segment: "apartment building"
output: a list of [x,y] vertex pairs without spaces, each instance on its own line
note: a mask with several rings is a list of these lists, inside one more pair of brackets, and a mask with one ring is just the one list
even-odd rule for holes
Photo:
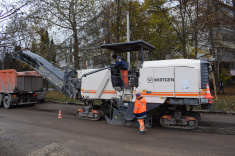
[[218,0],[216,0],[214,4],[216,15],[214,20],[216,21],[216,25],[212,28],[211,35],[212,37],[211,48],[210,50],[215,62],[214,63],[215,72],[217,76],[221,73],[221,69],[225,69],[231,76],[233,84],[235,81],[235,27],[234,18],[235,20],[233,7],[222,2]]

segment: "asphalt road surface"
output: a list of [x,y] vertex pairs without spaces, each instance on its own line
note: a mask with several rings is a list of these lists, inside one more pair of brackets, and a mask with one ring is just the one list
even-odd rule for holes
[[[43,104],[38,104],[32,107],[19,107],[7,110],[0,107],[0,156],[14,156],[37,155],[44,150],[44,155],[48,155],[48,148],[54,145],[58,147],[50,150],[54,151],[58,150],[56,155],[70,155],[74,156],[79,155],[101,156],[112,155],[123,156],[121,155],[145,156],[149,155],[158,156],[168,156],[172,155],[177,156],[183,156],[216,155],[220,156],[225,155],[235,155],[235,116],[229,115],[222,115],[202,114],[202,120],[199,125],[195,130],[182,130],[161,128],[158,124],[154,124],[152,128],[148,128],[146,135],[137,135],[138,127],[133,127],[109,125],[104,119],[99,121],[84,120],[76,118],[76,110],[81,106],[47,103]],[[59,108],[62,112],[62,119],[57,119]],[[34,152],[40,152],[35,154]]]

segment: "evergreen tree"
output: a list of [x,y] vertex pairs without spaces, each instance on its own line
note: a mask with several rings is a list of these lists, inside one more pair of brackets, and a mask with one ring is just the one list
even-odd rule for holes
[[36,53],[37,53],[37,46],[35,42],[33,41],[32,43],[31,52]]
[[4,60],[4,69],[14,69],[18,72],[23,71],[32,71],[33,69],[29,66],[28,65],[13,58],[11,54],[7,52],[5,55]]
[[49,37],[47,29],[46,31],[43,29],[41,29],[40,34],[41,39],[40,42],[40,54],[38,54],[48,60],[50,55],[48,54],[49,50]]
[[51,63],[56,64],[56,52],[54,43],[53,39],[51,39],[50,44],[49,48],[50,46],[49,50],[50,49],[49,51],[50,55],[50,62],[53,62]]

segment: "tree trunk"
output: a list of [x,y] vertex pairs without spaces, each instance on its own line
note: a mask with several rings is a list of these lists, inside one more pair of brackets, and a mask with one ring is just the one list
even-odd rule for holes
[[235,22],[235,0],[233,0],[233,7],[234,19],[234,24]]
[[186,36],[185,23],[183,16],[182,17],[182,38],[183,52],[183,58],[187,58],[186,44]]
[[78,41],[78,37],[76,28],[74,29],[73,30],[73,34],[74,42],[73,47],[74,51],[73,56],[74,54],[74,66],[76,69],[80,69],[79,60],[79,51],[78,44],[79,46]]
[[46,90],[48,93],[49,89],[49,84],[47,80],[46,82]]
[[186,27],[185,23],[186,25],[185,20],[185,16],[186,6],[186,2],[184,1],[182,2],[180,2],[180,10],[181,18],[182,22],[181,20],[182,26],[182,38],[183,52],[183,58],[187,58],[186,47]]
[[186,47],[186,43],[184,38],[183,41],[184,39],[183,44],[183,58],[187,58]]
[[215,48],[214,37],[213,30],[211,27],[210,32],[210,38],[209,38],[211,46],[212,46],[212,52],[213,58],[216,58],[217,60],[217,61],[214,61],[213,65],[212,69],[213,67],[213,70],[215,77],[214,76],[216,84],[218,81],[218,76],[219,72],[218,74],[218,57],[215,52],[215,50],[216,46]]

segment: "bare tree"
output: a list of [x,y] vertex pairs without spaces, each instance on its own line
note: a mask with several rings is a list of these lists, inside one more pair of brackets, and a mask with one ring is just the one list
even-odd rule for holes
[[4,1],[1,1],[0,4],[1,5],[0,12],[0,23],[1,23],[6,20],[11,16],[15,14],[17,12],[22,8],[28,4],[28,2],[27,1],[20,5],[11,4]]
[[34,3],[34,7],[36,7],[35,11],[31,11],[30,17],[34,19],[38,19],[42,20],[48,24],[55,27],[55,26],[65,30],[72,34],[73,42],[73,47],[74,67],[78,69],[80,68],[79,63],[80,56],[79,55],[79,33],[86,28],[85,26],[88,21],[95,15],[98,10],[95,7],[98,2],[99,1],[91,0],[66,0],[62,1],[58,0],[39,0]]
[[[182,47],[180,51],[181,55],[182,53],[183,58],[187,58],[188,56],[186,49],[189,39],[189,21],[188,14],[187,14],[190,8],[188,6],[189,0],[170,0],[164,1],[162,0],[158,2],[164,3],[169,5],[168,7],[157,4],[155,7],[157,10],[161,12],[163,17],[169,22],[175,31],[176,34],[181,43]],[[180,46],[179,44],[178,46]],[[173,2],[175,3],[172,3]]]
[[1,8],[0,6],[0,25],[2,28],[0,35],[0,41],[3,45],[4,44],[3,41],[6,41],[8,36],[9,35],[5,32],[5,28],[7,21],[7,20],[18,12],[24,7],[27,6],[28,2],[25,0],[24,1],[17,3],[13,3],[15,4],[5,1],[1,1],[0,4]]

